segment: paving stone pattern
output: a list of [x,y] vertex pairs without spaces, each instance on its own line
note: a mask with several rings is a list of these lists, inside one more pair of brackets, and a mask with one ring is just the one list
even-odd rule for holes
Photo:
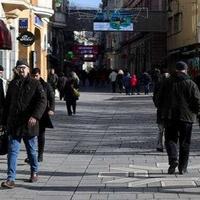
[[[47,129],[46,134],[46,142],[44,158],[44,162],[40,163],[39,181],[36,183],[28,183],[29,173],[29,166],[23,162],[26,155],[23,142],[18,161],[17,172],[16,188],[11,190],[0,189],[0,199],[9,200],[19,200],[23,199],[32,200],[105,200],[162,199],[177,199],[190,200],[199,199],[200,193],[200,176],[199,172],[200,166],[200,131],[197,124],[194,124],[188,172],[188,174],[184,175],[168,175],[167,170],[168,166],[166,152],[160,153],[155,151],[157,131],[156,118],[156,111],[152,101],[152,96],[137,95],[127,96],[121,94],[86,92],[81,92],[80,100],[77,103],[77,114],[73,116],[68,116],[66,111],[65,102],[57,100],[56,105],[56,115],[53,117],[54,129]],[[0,163],[0,179],[3,181],[6,177],[6,171],[7,163],[6,156],[1,156]]]

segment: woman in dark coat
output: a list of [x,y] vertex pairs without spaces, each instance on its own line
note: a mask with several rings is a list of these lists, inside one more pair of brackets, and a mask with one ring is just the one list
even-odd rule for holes
[[[64,92],[64,99],[66,102],[67,111],[69,116],[73,115],[72,114],[72,112],[73,110],[73,114],[76,114],[76,102],[78,99],[79,98],[75,95],[74,90],[74,89],[78,89],[76,88],[75,87],[76,84],[74,79],[70,78],[69,78],[66,83],[65,85]],[[71,109],[72,107],[72,110]]]

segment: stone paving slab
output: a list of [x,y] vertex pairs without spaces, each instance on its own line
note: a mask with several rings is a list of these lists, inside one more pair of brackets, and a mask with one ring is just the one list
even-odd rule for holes
[[[44,160],[40,165],[39,182],[30,184],[26,182],[29,177],[29,166],[24,161],[26,154],[23,142],[18,161],[17,172],[16,188],[12,190],[5,190],[0,187],[0,199],[19,200],[25,199],[34,200],[110,200],[156,199],[159,200],[171,199],[192,200],[199,199],[200,191],[200,148],[199,144],[200,138],[198,125],[194,124],[189,164],[188,169],[189,173],[182,176],[177,174],[168,176],[167,171],[168,166],[166,152],[161,153],[155,151],[157,133],[156,116],[156,111],[152,102],[152,96],[139,95],[127,96],[123,94],[81,92],[80,100],[77,103],[77,115],[69,117],[66,111],[65,102],[57,100],[56,105],[56,115],[53,117],[54,129],[47,129],[46,134],[46,142]],[[6,171],[7,163],[6,156],[1,156],[0,163],[0,180],[6,179]]]

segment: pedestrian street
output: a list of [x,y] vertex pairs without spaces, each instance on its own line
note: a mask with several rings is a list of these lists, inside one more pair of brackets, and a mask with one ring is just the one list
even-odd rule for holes
[[[107,92],[91,92],[81,91],[80,99],[77,102],[77,111],[76,115],[68,116],[67,114],[65,102],[56,99],[56,113],[52,120],[54,125],[54,129],[47,129],[46,134],[46,140],[44,156],[44,160],[39,167],[39,179],[37,183],[28,183],[29,173],[29,166],[24,161],[26,155],[23,143],[21,151],[19,156],[17,170],[16,187],[11,190],[0,189],[0,199],[19,200],[25,199],[34,200],[120,200],[147,199],[179,199],[190,200],[199,199],[200,191],[200,132],[198,124],[194,124],[188,170],[188,174],[179,175],[178,171],[172,175],[167,174],[168,165],[166,151],[162,152],[156,152],[156,139],[158,131],[156,121],[156,110],[153,104],[151,95],[135,95],[115,94]],[[7,164],[6,156],[1,156],[0,163],[0,177],[1,181],[5,180]]]

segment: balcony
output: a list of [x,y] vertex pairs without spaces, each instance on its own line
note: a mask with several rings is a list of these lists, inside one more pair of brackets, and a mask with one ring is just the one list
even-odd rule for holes
[[33,4],[32,9],[36,14],[41,16],[42,17],[48,17],[48,18],[52,16],[54,13],[53,9],[52,8],[52,0],[44,1],[46,0],[42,0],[38,1],[39,2]]
[[29,9],[31,6],[30,0],[0,0],[0,3],[2,3],[3,7],[6,12],[8,12],[15,9],[23,10],[25,9]]

